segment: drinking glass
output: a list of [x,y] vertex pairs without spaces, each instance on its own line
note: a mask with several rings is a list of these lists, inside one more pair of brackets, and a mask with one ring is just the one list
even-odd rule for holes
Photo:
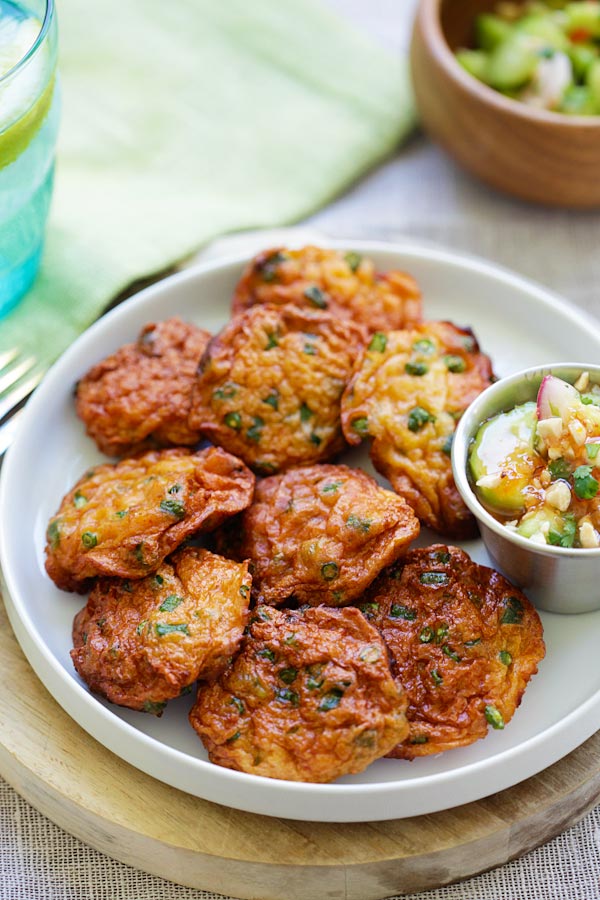
[[54,170],[54,151],[58,126],[58,93],[56,68],[57,46],[57,31],[54,0],[0,0],[0,317],[11,310],[31,285],[38,269],[42,250],[45,226],[51,198]]

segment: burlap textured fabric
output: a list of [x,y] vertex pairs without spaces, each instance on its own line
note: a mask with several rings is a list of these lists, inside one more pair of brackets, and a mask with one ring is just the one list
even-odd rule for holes
[[[121,864],[94,850],[61,830],[19,797],[6,782],[0,780],[0,900],[235,900],[211,892],[195,890],[176,885]],[[406,895],[402,900],[600,900],[600,806],[579,824],[520,860],[465,882],[425,893]]]

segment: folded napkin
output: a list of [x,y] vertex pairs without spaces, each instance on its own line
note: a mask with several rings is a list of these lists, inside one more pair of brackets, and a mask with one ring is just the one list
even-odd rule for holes
[[101,313],[111,299],[135,280],[159,273],[189,255],[217,235],[236,230],[284,224],[304,217],[340,192],[369,167],[388,155],[413,125],[413,109],[405,60],[395,59],[314,0],[104,0],[100,7],[77,0],[58,0],[63,111],[58,153],[56,185],[42,268],[36,284],[16,310],[0,322],[0,350],[17,344],[49,363]]

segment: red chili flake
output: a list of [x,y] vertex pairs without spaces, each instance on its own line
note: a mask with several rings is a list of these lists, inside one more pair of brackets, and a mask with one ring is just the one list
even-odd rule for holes
[[570,39],[573,43],[586,43],[590,41],[592,37],[591,32],[584,28],[577,28],[568,34]]

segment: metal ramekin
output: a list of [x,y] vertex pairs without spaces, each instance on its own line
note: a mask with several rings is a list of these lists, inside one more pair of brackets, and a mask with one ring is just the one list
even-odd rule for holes
[[600,366],[571,363],[558,363],[549,366],[531,368],[502,379],[489,387],[468,407],[457,426],[452,449],[452,465],[455,482],[464,501],[478,521],[484,543],[495,567],[512,582],[522,588],[536,606],[547,611],[565,614],[589,612],[600,608],[600,549],[571,549],[539,544],[509,530],[497,520],[481,505],[472,488],[468,475],[468,450],[480,426],[489,418],[516,405],[535,400],[542,380],[549,373],[573,384],[582,372],[589,372],[591,383],[600,384]]

